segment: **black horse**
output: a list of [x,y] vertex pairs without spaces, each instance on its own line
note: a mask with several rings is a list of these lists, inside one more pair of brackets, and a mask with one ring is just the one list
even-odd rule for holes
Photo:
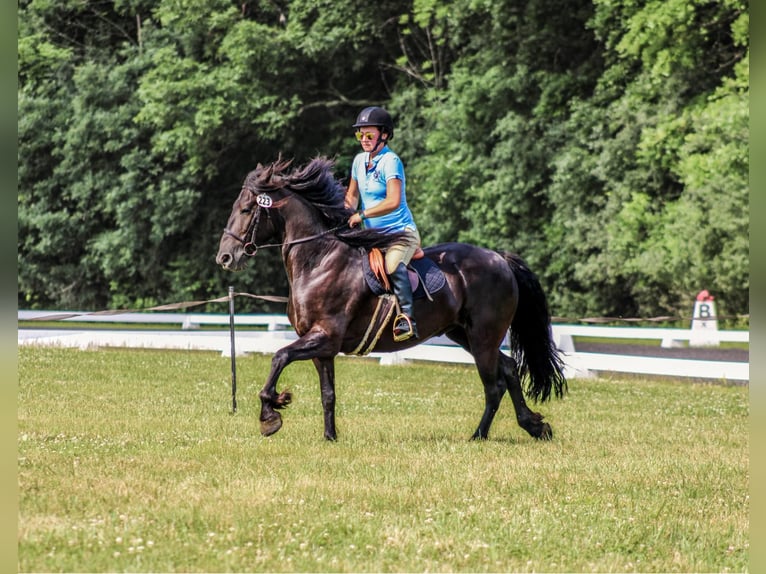
[[[552,439],[552,430],[542,415],[529,409],[523,395],[544,403],[552,394],[561,398],[568,389],[558,353],[551,337],[549,308],[538,279],[518,256],[460,243],[447,243],[425,248],[424,256],[434,262],[446,278],[445,286],[427,298],[416,299],[414,308],[420,339],[395,343],[390,325],[379,326],[390,318],[381,314],[381,296],[375,294],[364,277],[363,262],[371,248],[386,249],[394,235],[372,230],[349,228],[346,222],[352,212],[344,206],[344,186],[334,177],[332,161],[319,157],[300,169],[289,169],[291,161],[279,161],[267,166],[258,165],[246,178],[222,235],[216,260],[225,270],[241,270],[260,247],[280,247],[290,286],[287,314],[299,338],[276,352],[265,385],[261,391],[261,433],[267,437],[282,428],[282,418],[278,411],[292,400],[289,392],[277,393],[276,386],[282,370],[293,361],[311,359],[319,375],[324,416],[324,438],[336,440],[334,358],[338,353],[394,352],[443,334],[472,354],[484,388],[485,410],[472,439],[485,439],[506,389],[511,396],[519,425],[535,438]],[[499,349],[510,328],[510,356]]]

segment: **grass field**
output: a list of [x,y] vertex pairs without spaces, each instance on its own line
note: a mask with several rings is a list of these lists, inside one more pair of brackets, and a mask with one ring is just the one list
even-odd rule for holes
[[19,484],[18,567],[21,572],[490,571],[519,572],[747,572],[749,551],[748,387],[651,380],[572,380],[567,399],[537,406],[553,427],[554,441],[536,442],[516,425],[510,400],[505,398],[488,441],[468,442],[483,409],[482,388],[472,367],[448,365],[381,366],[364,359],[340,358],[337,363],[338,442],[324,442],[318,384],[311,363],[293,364],[284,372],[280,388],[289,387],[295,395],[280,432],[267,440],[258,434],[258,397],[271,357],[255,356],[238,359],[239,411],[230,414],[230,361],[216,353],[139,350],[82,350],[20,347],[18,362],[18,480]]

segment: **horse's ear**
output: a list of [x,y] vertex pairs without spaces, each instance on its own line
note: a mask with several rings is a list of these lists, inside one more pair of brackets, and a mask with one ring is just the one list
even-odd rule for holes
[[245,178],[244,182],[242,187],[248,189],[253,190],[261,173],[264,167],[259,163],[254,170],[250,171]]
[[285,171],[292,163],[293,159],[286,160],[282,160],[280,154],[279,158],[268,167],[262,178],[264,182],[268,182],[269,185],[277,187],[281,187],[289,176]]

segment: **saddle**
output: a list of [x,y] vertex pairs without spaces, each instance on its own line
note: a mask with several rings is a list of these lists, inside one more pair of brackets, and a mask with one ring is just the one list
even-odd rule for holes
[[[425,256],[423,250],[419,248],[407,267],[409,277],[414,299],[427,298],[432,301],[431,295],[443,288],[446,283],[446,279],[440,268],[430,259]],[[392,292],[385,268],[383,253],[377,247],[369,250],[368,257],[363,257],[363,273],[368,286],[376,296],[381,296]]]
[[[367,329],[358,346],[349,354],[365,356],[373,350],[385,328],[394,315],[398,305],[396,298],[392,291],[385,268],[384,257],[379,248],[372,248],[366,257],[362,257],[363,275],[368,286],[378,298],[378,302]],[[446,278],[440,268],[430,259],[424,256],[423,250],[419,248],[407,268],[414,299],[427,298],[432,301],[431,294],[439,291],[446,283]]]

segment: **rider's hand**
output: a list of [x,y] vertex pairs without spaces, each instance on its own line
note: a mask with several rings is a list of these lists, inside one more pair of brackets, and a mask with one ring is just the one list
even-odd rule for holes
[[361,224],[365,218],[362,211],[358,211],[351,216],[348,221],[349,227],[354,227]]

